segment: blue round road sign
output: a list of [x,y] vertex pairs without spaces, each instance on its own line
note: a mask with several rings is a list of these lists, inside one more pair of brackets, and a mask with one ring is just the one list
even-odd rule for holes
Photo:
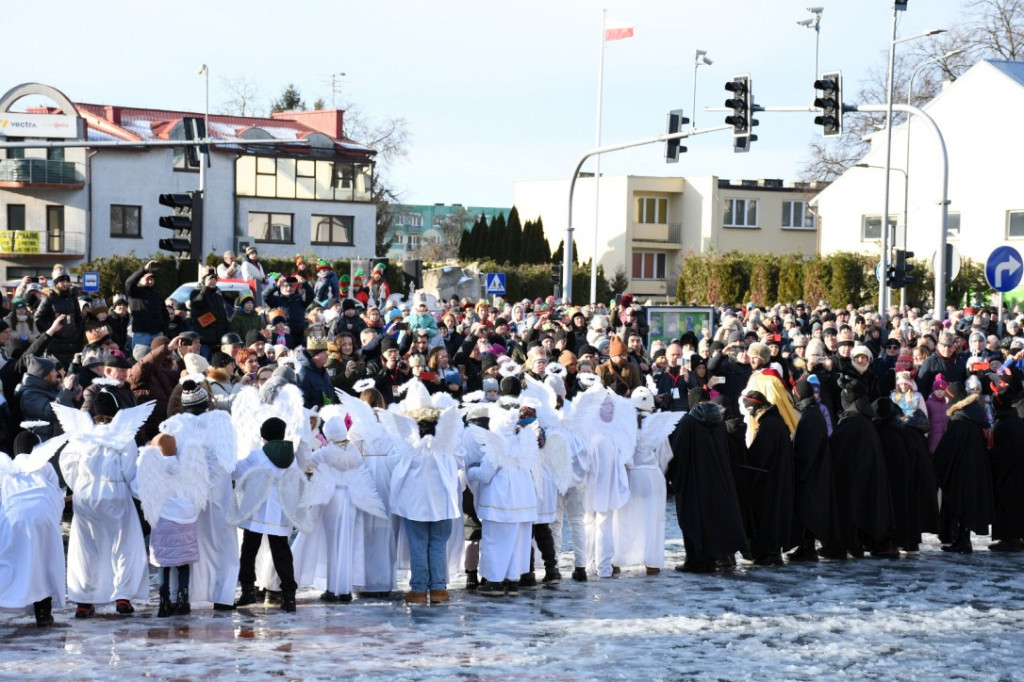
[[1019,285],[1024,274],[1024,260],[1016,249],[1010,246],[1002,246],[995,249],[987,260],[985,270],[986,278],[990,286],[998,292],[1007,292],[1013,290]]

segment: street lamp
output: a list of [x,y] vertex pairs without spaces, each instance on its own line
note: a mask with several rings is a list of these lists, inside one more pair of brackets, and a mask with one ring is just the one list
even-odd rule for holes
[[[210,138],[209,121],[209,70],[207,64],[203,63],[197,71],[197,75],[205,75],[205,98],[204,121],[204,137]],[[206,156],[209,152],[209,147],[205,146],[200,149],[206,149],[200,160],[200,167],[199,190],[205,194],[207,157]]]
[[697,86],[697,70],[700,65],[712,65],[712,61],[706,56],[706,50],[695,49],[694,64],[693,93],[691,121],[691,130],[695,129],[696,92]]
[[823,11],[823,7],[808,7],[807,9],[813,16],[797,22],[797,25],[808,28],[812,28],[815,32],[815,56],[814,79],[817,79],[819,75],[818,66],[819,51],[820,29],[820,23]]
[[[882,232],[882,255],[883,271],[888,268],[890,250],[889,231],[889,191],[892,145],[891,126],[892,128],[895,48],[897,44],[943,33],[945,29],[930,29],[919,34],[903,38],[896,38],[898,13],[907,9],[907,1],[893,0],[893,15],[886,86],[886,148],[884,190],[884,207],[881,224]],[[884,277],[879,284],[879,312],[884,321],[888,307],[887,295],[888,289]],[[941,312],[937,310],[936,315],[941,321]]]

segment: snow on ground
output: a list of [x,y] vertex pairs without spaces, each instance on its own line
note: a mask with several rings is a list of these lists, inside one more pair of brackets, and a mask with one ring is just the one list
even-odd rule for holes
[[229,612],[195,611],[190,617],[155,618],[155,599],[131,617],[119,617],[106,605],[93,620],[75,621],[71,608],[57,612],[58,627],[37,630],[30,616],[0,614],[1,679],[113,679],[328,679],[615,680],[658,680],[959,679],[1020,680],[1024,609],[1021,605],[1023,555],[1002,556],[985,550],[988,538],[976,538],[974,555],[956,556],[941,553],[936,537],[927,536],[920,555],[896,560],[870,559],[757,569],[744,562],[732,572],[704,577],[672,571],[682,559],[682,543],[670,503],[666,571],[651,577],[628,567],[616,578],[579,583],[570,580],[572,553],[562,552],[562,585],[495,600],[461,590],[462,576],[454,579],[451,604],[408,607],[397,597],[324,605],[313,590],[300,591],[298,613],[285,615],[275,606]]

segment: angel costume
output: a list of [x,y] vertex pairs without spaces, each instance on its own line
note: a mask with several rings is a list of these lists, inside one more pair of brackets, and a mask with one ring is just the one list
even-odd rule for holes
[[192,566],[190,580],[190,598],[193,604],[213,603],[215,609],[222,610],[232,609],[239,569],[238,533],[236,527],[228,522],[226,516],[232,500],[232,483],[231,476],[237,462],[235,451],[235,438],[230,416],[222,410],[215,410],[197,415],[182,413],[165,420],[160,427],[160,431],[175,438],[180,449],[200,448],[207,471],[208,503],[199,511],[196,527],[200,558]]
[[594,419],[591,433],[595,434],[593,457],[585,479],[584,504],[589,568],[597,573],[598,577],[609,577],[613,574],[612,559],[614,552],[613,520],[615,511],[625,505],[629,498],[630,489],[626,466],[632,459],[636,448],[637,428],[634,409],[630,401],[606,390]]
[[348,435],[344,422],[344,414],[338,406],[326,406],[320,414],[324,419],[323,433],[329,442],[313,453],[313,470],[307,501],[311,506],[311,532],[300,532],[292,546],[297,583],[325,591],[321,598],[325,601],[350,600],[354,585],[365,585],[365,557],[364,535],[357,529],[358,511],[386,520],[387,513],[370,473],[356,447],[347,441]]
[[238,463],[233,474],[236,484],[235,493],[227,522],[238,525],[243,531],[240,559],[239,581],[242,587],[242,595],[236,605],[243,606],[255,603],[256,559],[263,537],[267,538],[275,569],[280,579],[282,594],[282,611],[295,612],[295,593],[297,586],[294,576],[293,557],[288,543],[293,526],[307,532],[311,530],[308,509],[301,506],[306,483],[305,475],[296,462],[292,442],[285,439],[286,426],[283,420],[272,417],[263,423],[260,432],[265,444]]
[[454,401],[445,394],[437,393],[433,399],[453,406],[443,408],[436,407],[423,384],[415,379],[408,381],[407,398],[396,408],[410,416],[388,411],[379,414],[393,432],[409,432],[411,423],[418,430],[396,444],[398,460],[392,474],[390,489],[390,511],[400,518],[407,541],[411,568],[409,602],[423,603],[429,589],[432,601],[447,601],[448,556],[447,547],[452,531],[453,519],[461,519],[459,471],[462,461],[459,439],[462,428],[462,422]]
[[354,584],[361,593],[386,594],[396,589],[397,545],[399,522],[390,512],[389,502],[391,478],[397,459],[394,455],[394,444],[392,438],[381,425],[375,412],[369,404],[338,389],[337,393],[342,408],[353,421],[348,433],[350,444],[363,456],[363,462],[372,477],[374,486],[384,505],[386,515],[382,516],[356,508],[356,532],[360,534],[364,551],[363,582]]
[[537,520],[537,494],[533,475],[540,476],[536,435],[532,429],[519,427],[519,409],[506,410],[495,405],[491,411],[488,431],[476,426],[467,427],[483,448],[483,458],[480,465],[467,469],[467,477],[475,498],[475,507],[482,524],[479,572],[488,582],[480,586],[479,593],[490,595],[504,594],[506,580],[516,589],[520,576],[529,571],[533,523]]
[[649,574],[657,573],[664,566],[667,490],[665,472],[673,455],[668,439],[685,412],[660,412],[643,416],[632,460],[626,465],[629,484],[629,500],[613,514],[614,555],[611,564],[618,566],[646,565]]
[[[37,445],[28,453],[18,454],[13,461],[4,453],[0,453],[0,570],[0,608],[21,610],[29,606],[34,606],[38,626],[47,626],[54,623],[50,612],[54,604],[59,608],[65,606],[65,561],[60,522],[64,506],[64,499],[55,470],[48,461],[64,439],[54,439],[42,445]],[[28,438],[39,442],[31,432],[24,432],[15,442],[15,449],[19,451],[19,441]]]
[[148,564],[141,524],[132,499],[137,492],[136,474],[138,450],[134,439],[156,404],[151,401],[139,406],[118,410],[109,424],[94,424],[88,413],[54,403],[53,408],[69,441],[60,456],[60,467],[67,485],[73,493],[73,516],[68,543],[67,566],[68,597],[79,604],[76,617],[92,616],[94,604],[118,601],[118,612],[127,614],[134,611],[128,601],[148,599]]

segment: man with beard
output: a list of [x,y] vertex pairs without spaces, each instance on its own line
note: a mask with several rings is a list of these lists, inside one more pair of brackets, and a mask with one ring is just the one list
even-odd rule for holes
[[794,495],[795,507],[794,514],[796,538],[799,542],[798,549],[789,554],[790,561],[817,562],[816,540],[820,540],[823,546],[829,545],[831,539],[838,535],[838,524],[833,487],[831,455],[828,444],[828,427],[812,386],[807,380],[800,380],[794,387],[797,399],[796,408],[800,415],[794,435],[795,490]]
[[874,414],[869,401],[865,384],[851,375],[841,374],[838,379],[843,410],[829,441],[833,464],[833,476],[841,535],[841,539],[823,548],[821,555],[831,559],[846,558],[847,553],[856,558],[863,558],[865,544],[872,547],[884,540],[889,534],[892,524],[892,511],[887,473],[881,442],[871,420]]
[[990,551],[1005,552],[1018,552],[1024,550],[1024,496],[1020,495],[1024,487],[1024,459],[1020,455],[1020,447],[1024,440],[1024,422],[1019,415],[1016,407],[1022,396],[1022,383],[1020,370],[1014,365],[1009,365],[999,373],[988,374],[993,391],[992,404],[994,408],[995,422],[992,431],[991,463],[994,505],[992,536],[997,542],[989,546]]
[[917,384],[919,392],[923,395],[929,395],[934,381],[937,375],[941,374],[948,383],[961,382],[966,380],[966,368],[957,361],[956,352],[956,338],[954,333],[944,331],[939,334],[936,347],[935,353],[927,357],[920,366],[917,376]]
[[950,398],[950,406],[947,411],[950,420],[935,453],[935,465],[942,493],[939,536],[943,543],[942,550],[957,553],[972,553],[970,533],[987,534],[992,520],[992,483],[987,461],[985,429],[987,422],[980,394],[968,394],[960,382],[950,382],[947,388]]
[[613,335],[610,340],[608,354],[609,360],[596,367],[596,374],[601,378],[603,385],[621,396],[627,396],[631,394],[632,390],[641,385],[641,380],[638,369],[629,361],[628,349],[618,336]]
[[677,448],[668,472],[675,494],[677,517],[684,538],[685,562],[675,569],[686,572],[705,573],[714,571],[719,562],[729,562],[737,552],[745,548],[746,536],[734,481],[723,411],[719,406],[708,401],[708,393],[699,387],[688,392],[690,411],[681,419],[676,440]]
[[788,427],[780,414],[778,406],[771,403],[765,395],[757,391],[747,390],[742,395],[743,408],[751,416],[751,426],[755,431],[747,455],[747,465],[751,475],[751,507],[752,525],[749,529],[753,562],[757,566],[780,566],[784,564],[781,552],[792,547],[793,475],[793,448]]

